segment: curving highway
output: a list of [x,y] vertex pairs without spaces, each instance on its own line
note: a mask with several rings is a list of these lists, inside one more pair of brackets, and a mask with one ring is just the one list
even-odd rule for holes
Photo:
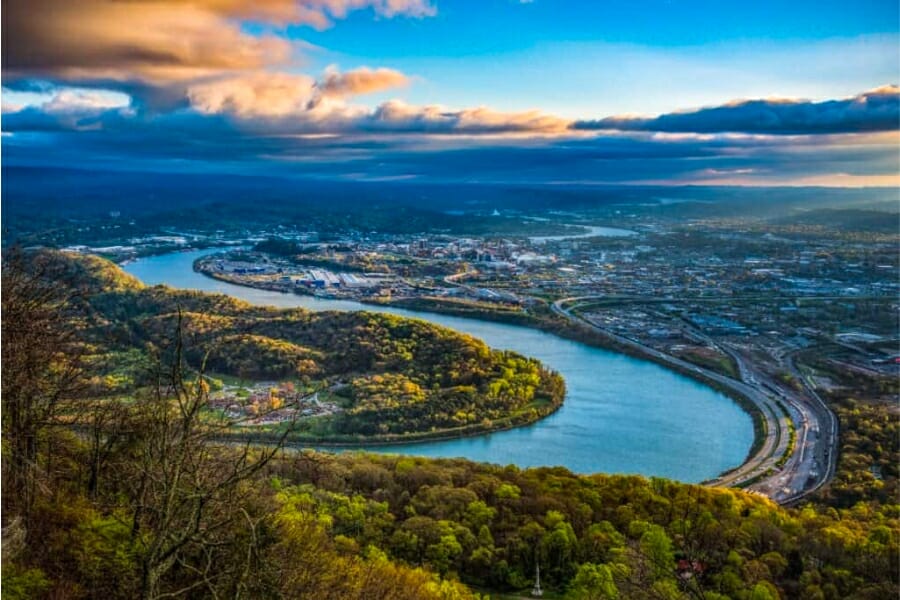
[[[765,423],[764,437],[756,452],[739,467],[705,483],[712,486],[744,487],[763,494],[782,504],[794,503],[820,488],[833,476],[836,459],[837,419],[798,370],[791,359],[788,364],[812,400],[803,395],[784,390],[759,371],[731,346],[717,343],[700,331],[692,330],[693,334],[720,349],[734,359],[740,373],[740,380],[714,372],[605,329],[573,312],[579,303],[597,299],[591,296],[562,298],[552,304],[553,311],[580,326],[589,328],[615,342],[665,364],[723,386],[754,404]],[[795,435],[794,448],[789,447],[792,427]]]

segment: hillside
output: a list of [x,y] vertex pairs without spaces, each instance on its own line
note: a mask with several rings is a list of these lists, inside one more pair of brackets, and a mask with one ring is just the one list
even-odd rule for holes
[[[900,512],[897,505],[863,501],[848,509],[809,506],[786,510],[757,495],[638,477],[573,474],[562,468],[521,469],[453,460],[287,451],[280,444],[258,447],[220,442],[225,423],[209,419],[210,379],[193,367],[195,348],[210,348],[206,362],[235,358],[251,370],[270,364],[312,364],[326,372],[344,373],[361,360],[352,388],[373,384],[383,395],[365,397],[364,410],[383,412],[396,392],[418,377],[439,385],[405,393],[425,398],[405,404],[428,404],[433,393],[443,400],[440,377],[472,377],[473,386],[494,385],[498,367],[505,382],[528,376],[527,359],[494,353],[476,341],[414,321],[375,317],[257,309],[227,298],[143,287],[101,261],[7,256],[3,274],[3,598],[253,598],[464,599],[499,594],[528,595],[538,568],[548,596],[570,599],[876,599],[896,596]],[[133,390],[127,395],[103,395],[103,387]],[[144,372],[137,365],[154,356],[155,368]],[[432,363],[459,370],[456,375],[430,368]]]
[[[404,441],[421,437],[460,436],[529,423],[557,409],[564,399],[564,381],[536,361],[511,352],[492,350],[479,340],[421,321],[374,313],[312,312],[300,309],[280,310],[252,306],[226,297],[142,285],[112,264],[94,257],[54,254],[83,304],[85,318],[80,319],[79,338],[87,344],[87,358],[95,368],[94,397],[127,396],[146,385],[152,355],[167,346],[179,330],[183,337],[187,362],[195,370],[202,367],[215,391],[238,379],[244,388],[281,386],[293,391],[278,406],[316,392],[330,399],[330,414],[292,421],[290,439],[325,442]],[[257,427],[241,427],[239,434],[261,437],[281,434],[293,414],[279,414]],[[231,386],[236,392],[216,394],[218,403],[244,413],[239,386]],[[254,416],[271,406],[254,407]]]

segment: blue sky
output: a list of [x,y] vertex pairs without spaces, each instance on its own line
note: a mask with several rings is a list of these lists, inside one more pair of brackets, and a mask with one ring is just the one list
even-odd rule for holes
[[[235,161],[250,168],[307,173],[312,163],[333,177],[433,176],[433,164],[448,156],[497,154],[497,163],[537,152],[558,168],[543,180],[615,180],[609,157],[573,166],[569,174],[557,160],[577,144],[590,144],[630,161],[637,147],[657,158],[679,147],[681,168],[648,160],[644,175],[629,166],[627,182],[774,184],[885,184],[898,180],[896,154],[900,65],[900,15],[897,1],[739,2],[686,0],[521,1],[511,0],[271,0],[267,3],[163,0],[108,3],[103,0],[9,0],[4,17],[3,144],[8,163],[99,161],[103,157],[134,166],[192,161],[206,170],[232,148]],[[806,152],[806,173],[758,157]],[[673,121],[669,113],[693,111],[691,118]],[[715,167],[737,158],[742,166],[731,170]]]
[[542,42],[596,42],[621,43],[670,48],[715,43],[725,40],[815,40],[871,33],[896,33],[898,12],[897,2],[864,0],[856,1],[761,0],[750,2],[719,0],[536,0],[532,2],[518,2],[514,0],[451,0],[438,3],[435,16],[424,19],[374,19],[370,11],[353,12],[336,27],[311,32],[308,27],[288,28],[289,34],[354,55],[385,59],[411,56],[468,57],[526,50]]
[[348,67],[366,63],[389,66],[420,77],[405,96],[415,103],[441,102],[455,107],[486,104],[510,111],[537,107],[576,119],[622,112],[655,113],[749,97],[786,96],[822,99],[849,95],[895,81],[900,67],[897,48],[898,2],[751,2],[658,0],[564,1],[465,0],[439,4],[437,16],[425,20],[385,19],[373,26],[371,13],[355,13],[339,25],[322,31],[291,27],[288,32],[322,48],[312,55],[312,65],[335,63]]
[[[379,61],[420,77],[405,96],[417,103],[441,102],[453,106],[485,104],[505,110],[521,110],[538,107],[574,119],[625,113],[654,114],[673,110],[717,104],[740,98],[786,97],[820,99],[848,96],[893,81],[897,72],[897,36],[884,34],[812,41],[802,40],[764,41],[730,40],[692,46],[665,47],[591,41],[541,42],[530,48],[465,58],[415,57]],[[326,59],[339,64],[367,64],[364,58],[334,54]]]

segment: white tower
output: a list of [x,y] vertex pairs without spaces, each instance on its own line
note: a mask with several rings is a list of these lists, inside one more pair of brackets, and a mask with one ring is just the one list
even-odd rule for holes
[[540,571],[539,562],[536,565],[536,574],[534,587],[531,594],[534,597],[542,597],[543,593],[540,583]]

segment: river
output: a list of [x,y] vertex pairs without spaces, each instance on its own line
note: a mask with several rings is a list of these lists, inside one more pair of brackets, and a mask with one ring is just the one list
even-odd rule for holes
[[754,439],[751,417],[725,396],[704,385],[649,362],[614,353],[524,327],[400,309],[375,307],[355,302],[278,293],[234,285],[209,278],[193,270],[193,260],[214,250],[204,250],[168,254],[141,259],[126,265],[125,270],[149,285],[164,284],[177,288],[227,294],[255,304],[323,310],[371,310],[427,320],[478,337],[495,348],[510,349],[538,359],[564,376],[568,392],[562,409],[531,426],[476,437],[393,446],[370,446],[366,450],[440,457],[462,457],[478,461],[526,467],[560,465],[579,473],[623,473],[665,477],[687,482],[702,482],[742,463]]
[[566,225],[565,226],[578,231],[587,230],[581,233],[576,233],[562,234],[546,236],[535,236],[529,237],[530,242],[539,244],[552,241],[557,241],[595,237],[628,237],[638,235],[636,231],[626,229],[601,226],[583,225]]

